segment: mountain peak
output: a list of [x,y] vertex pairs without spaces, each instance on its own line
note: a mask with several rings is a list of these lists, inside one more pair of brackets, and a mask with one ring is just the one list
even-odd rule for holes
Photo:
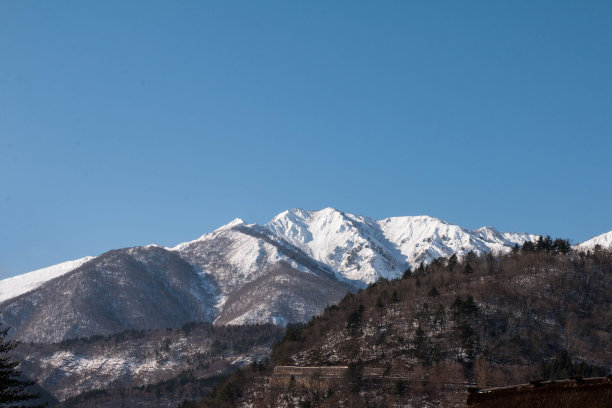
[[212,238],[216,233],[230,229],[240,225],[245,225],[245,222],[241,218],[236,218],[228,223],[214,230],[213,232],[207,233],[194,240],[189,241],[180,243],[174,247],[169,247],[165,249],[167,249],[176,251],[180,251],[189,246],[197,242],[206,240]]
[[596,236],[584,242],[577,245],[578,248],[585,249],[591,249],[598,245],[605,248],[612,246],[612,231]]
[[330,207],[328,207],[318,210],[308,210],[301,208],[294,208],[286,210],[276,215],[272,220],[273,221],[278,219],[289,218],[298,218],[305,219],[311,217],[332,215],[335,214],[343,214],[342,212],[334,208]]
[[450,225],[447,221],[439,218],[427,215],[418,215],[414,216],[397,216],[385,218],[378,222],[385,223],[397,222],[404,223],[437,223],[441,224]]
[[216,231],[218,230],[231,228],[236,226],[245,224],[245,222],[240,218],[235,218],[235,219],[231,221],[231,222],[216,229]]

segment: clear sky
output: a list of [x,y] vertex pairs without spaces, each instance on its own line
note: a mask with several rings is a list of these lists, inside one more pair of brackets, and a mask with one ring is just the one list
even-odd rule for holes
[[327,206],[376,218],[428,214],[471,229],[490,224],[503,231],[523,231],[568,238],[577,242],[612,229],[612,1],[598,1],[252,1],[5,1],[0,1],[0,278],[115,248],[153,243],[170,246],[195,238],[236,218],[261,224],[287,208],[319,209]]

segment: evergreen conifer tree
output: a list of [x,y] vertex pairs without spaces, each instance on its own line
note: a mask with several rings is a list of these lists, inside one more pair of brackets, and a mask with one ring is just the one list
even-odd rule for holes
[[458,260],[457,255],[453,253],[449,258],[447,264],[448,267],[451,272],[457,264],[458,262]]
[[521,247],[522,252],[535,252],[536,248],[535,244],[531,241],[527,241],[523,243],[522,248]]
[[[21,371],[17,369],[19,362],[13,361],[7,354],[18,346],[18,342],[7,339],[9,327],[2,328],[0,323],[0,406],[5,407],[9,407],[22,406],[21,403],[38,399],[39,395],[28,392],[27,388],[35,383],[21,378]],[[37,405],[29,404],[30,407],[42,407],[47,405]]]

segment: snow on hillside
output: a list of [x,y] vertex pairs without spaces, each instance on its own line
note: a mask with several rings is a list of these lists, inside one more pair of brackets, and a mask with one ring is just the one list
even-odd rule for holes
[[50,280],[65,274],[79,267],[95,257],[88,256],[80,259],[65,262],[6,279],[0,281],[0,302],[10,299],[35,289],[44,283]]
[[576,246],[581,249],[591,249],[598,245],[604,248],[612,247],[612,231],[596,236]]
[[[248,232],[253,225],[246,225],[240,220],[234,220],[229,224],[222,227],[193,241],[180,244],[170,250],[178,252],[186,261],[195,266],[199,273],[212,276],[223,293],[233,290],[250,281],[257,278],[267,269],[281,261],[294,264],[292,260],[279,253],[278,248],[257,236],[251,235],[237,227],[243,227]],[[224,297],[222,296],[220,306],[222,306]]]

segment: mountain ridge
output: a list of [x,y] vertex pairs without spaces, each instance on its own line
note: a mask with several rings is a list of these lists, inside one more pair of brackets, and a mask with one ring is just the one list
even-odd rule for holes
[[612,231],[611,231],[598,235],[575,246],[582,249],[593,249],[596,245],[600,245],[602,247],[608,247],[612,246]]
[[[174,327],[193,319],[221,324],[272,323],[282,325],[295,321],[305,321],[342,297],[348,291],[355,291],[379,280],[399,278],[406,269],[454,254],[461,258],[472,252],[476,255],[492,252],[507,252],[526,241],[536,241],[538,235],[523,233],[506,233],[487,226],[472,231],[431,216],[391,217],[379,220],[327,208],[316,211],[297,209],[284,211],[264,225],[249,224],[237,219],[196,239],[170,247],[152,245],[114,250],[96,257],[85,258],[26,274],[25,284],[16,284],[18,277],[0,281],[2,321],[15,329],[16,337],[30,341],[59,341],[69,338],[111,333],[115,330]],[[161,294],[182,311],[175,315],[163,310],[159,322],[149,318],[150,309],[157,307],[149,293]],[[97,311],[91,310],[84,301],[86,293],[100,293],[99,282],[105,283],[107,302],[96,302]],[[131,303],[133,310],[122,306],[119,297]],[[181,307],[179,299],[189,300],[189,308]],[[137,298],[128,296],[129,291],[139,294]],[[62,311],[53,305],[63,305]],[[39,271],[54,270],[53,274]]]
[[[245,223],[242,219],[237,218],[222,226],[193,240],[180,243],[172,247],[165,247],[154,244],[143,246],[148,247],[156,246],[173,251],[180,251],[192,244],[210,239],[221,232],[237,227],[243,226],[269,233],[271,238],[284,243],[292,243],[278,226],[280,220],[287,218],[320,216],[342,216],[350,223],[359,223],[371,227],[380,226],[390,223],[406,223],[406,221],[437,223],[441,226],[455,227],[464,232],[478,235],[484,241],[490,241],[489,236],[497,236],[499,241],[505,239],[507,244],[528,237],[535,241],[538,235],[525,233],[502,233],[490,226],[484,226],[474,230],[469,230],[450,223],[442,219],[426,215],[389,217],[379,220],[359,215],[354,215],[328,207],[321,210],[306,210],[299,208],[289,209],[278,214],[267,223],[263,225]],[[35,288],[46,281],[62,275],[75,269],[83,263],[95,258],[95,256],[88,256],[83,258],[72,260],[15,276],[0,281],[0,302],[17,296],[16,292],[23,293]],[[432,251],[430,257],[422,253],[407,260],[407,264],[414,268],[422,261],[428,261],[433,255],[448,256],[452,253],[438,250]],[[319,260],[325,267],[324,257],[316,254],[313,258]],[[402,240],[402,236],[396,236],[387,241]],[[19,289],[18,281],[24,282],[23,289]],[[53,274],[43,272],[56,269]],[[409,249],[404,248],[404,252],[408,253]],[[345,276],[340,273],[338,277]],[[608,233],[612,238],[612,232]],[[325,256],[331,256],[328,252]],[[294,245],[297,240],[293,239]],[[460,251],[460,247],[455,249]]]

